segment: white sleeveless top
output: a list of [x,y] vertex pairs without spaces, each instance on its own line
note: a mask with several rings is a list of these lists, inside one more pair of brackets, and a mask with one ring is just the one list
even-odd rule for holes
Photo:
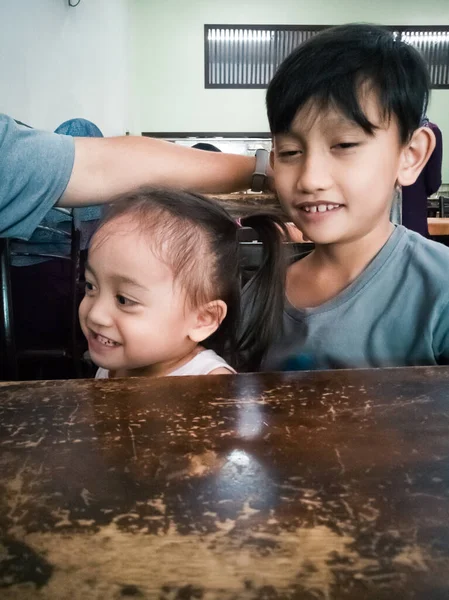
[[[236,372],[226,361],[212,350],[204,350],[198,354],[188,362],[172,372],[168,373],[168,376],[206,375],[219,368],[226,368],[230,373],[235,374]],[[109,378],[109,370],[100,367],[97,371],[95,378],[100,379],[104,379]]]

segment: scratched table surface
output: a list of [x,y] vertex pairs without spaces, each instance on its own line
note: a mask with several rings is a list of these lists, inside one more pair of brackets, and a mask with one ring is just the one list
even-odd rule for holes
[[0,599],[88,600],[125,598],[249,600],[300,599],[412,599],[441,600],[449,598],[449,367],[181,378],[11,383],[0,383]]

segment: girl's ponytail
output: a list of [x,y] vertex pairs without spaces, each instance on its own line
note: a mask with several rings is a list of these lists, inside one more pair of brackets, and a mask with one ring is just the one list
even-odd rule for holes
[[281,334],[283,321],[282,317],[284,304],[286,262],[283,247],[283,240],[289,239],[285,225],[281,219],[275,215],[265,214],[255,214],[241,219],[242,226],[250,227],[256,231],[263,250],[261,266],[246,286],[243,293],[242,325],[237,346],[238,354],[241,358],[239,367],[247,371],[254,371],[258,369],[268,348],[275,338]]

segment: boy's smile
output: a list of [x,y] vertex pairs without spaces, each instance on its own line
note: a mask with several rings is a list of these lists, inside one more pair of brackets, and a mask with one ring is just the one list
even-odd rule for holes
[[335,209],[341,208],[342,204],[331,204],[323,202],[313,203],[305,202],[307,203],[301,203],[298,208],[303,210],[307,213],[311,213],[313,214],[317,212],[319,213],[323,213],[331,211]]
[[295,207],[299,210],[304,212],[305,214],[302,218],[312,223],[316,221],[319,222],[329,216],[329,213],[340,210],[343,206],[342,204],[321,202],[304,202]]

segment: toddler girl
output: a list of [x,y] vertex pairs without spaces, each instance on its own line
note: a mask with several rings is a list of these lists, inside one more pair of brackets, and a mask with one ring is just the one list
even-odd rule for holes
[[88,342],[91,359],[99,367],[96,378],[139,376],[227,374],[244,365],[249,369],[256,368],[274,334],[282,312],[283,294],[282,223],[275,216],[257,215],[242,219],[242,224],[255,228],[264,244],[264,256],[261,267],[248,286],[251,308],[250,316],[240,325],[240,280],[238,226],[228,213],[216,203],[199,195],[169,190],[143,189],[119,198],[93,237],[86,266],[86,292],[79,311],[81,326]]

